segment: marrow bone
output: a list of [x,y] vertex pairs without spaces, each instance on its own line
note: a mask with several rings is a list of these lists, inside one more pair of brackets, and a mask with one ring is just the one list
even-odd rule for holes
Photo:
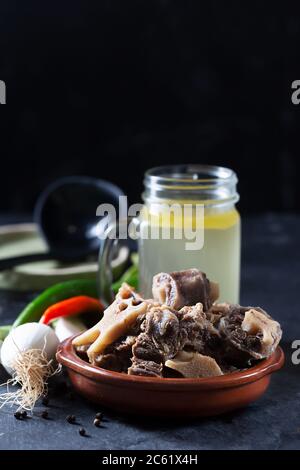
[[244,307],[237,305],[231,305],[228,312],[220,320],[218,324],[218,328],[224,339],[224,346],[228,345],[227,352],[233,348],[245,352],[250,358],[261,359],[269,357],[275,350],[278,345],[282,335],[282,331],[279,323],[273,320],[265,311],[258,307]]
[[73,340],[73,345],[77,347],[89,343],[91,343],[87,351],[88,356],[91,360],[97,354],[102,354],[107,347],[122,336],[126,335],[139,316],[145,314],[148,308],[149,304],[136,294],[131,287],[124,283],[121,287],[114,302],[105,310],[102,318],[96,325]]
[[160,273],[155,276],[154,275],[152,291],[154,300],[178,310],[185,306],[193,305],[199,302],[203,304],[204,311],[208,310],[219,295],[219,289],[218,284],[209,281],[204,273],[195,268],[170,273]]
[[251,335],[262,335],[262,352],[268,354],[271,347],[273,351],[277,346],[281,337],[280,330],[280,324],[259,311],[251,307],[251,309],[245,312],[244,319],[241,326],[243,330],[247,333]]

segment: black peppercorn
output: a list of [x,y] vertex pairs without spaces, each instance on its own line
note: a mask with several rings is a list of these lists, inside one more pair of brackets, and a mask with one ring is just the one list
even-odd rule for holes
[[96,412],[95,418],[99,420],[101,420],[103,417],[103,413],[102,412],[98,412],[97,414]]
[[96,427],[100,427],[101,425],[101,420],[96,418],[93,423]]
[[74,424],[76,421],[76,417],[73,415],[68,415],[66,418],[67,422],[71,424]]
[[24,409],[24,411],[21,411],[20,414],[22,419],[26,419],[27,417],[27,413]]
[[86,436],[86,432],[84,428],[80,428],[79,430],[79,434],[82,436]]
[[23,418],[22,417],[21,412],[18,411],[14,413],[14,417],[19,420]]

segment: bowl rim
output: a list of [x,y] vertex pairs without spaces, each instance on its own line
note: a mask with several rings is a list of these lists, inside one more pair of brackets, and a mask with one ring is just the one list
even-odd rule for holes
[[278,346],[272,355],[268,358],[263,360],[251,368],[240,371],[229,373],[221,376],[206,378],[160,378],[129,375],[122,373],[108,370],[89,364],[77,355],[72,344],[73,339],[79,335],[74,335],[60,343],[57,350],[56,357],[58,362],[75,372],[96,382],[127,387],[140,387],[146,389],[180,390],[195,389],[215,389],[235,387],[254,382],[282,368],[284,364],[285,358],[282,348]]

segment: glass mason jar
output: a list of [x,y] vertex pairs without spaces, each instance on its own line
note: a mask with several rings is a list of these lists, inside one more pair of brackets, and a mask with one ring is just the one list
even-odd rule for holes
[[[143,296],[151,297],[152,277],[159,272],[168,272],[191,268],[196,268],[206,273],[207,277],[211,280],[219,283],[220,289],[220,301],[235,303],[239,303],[240,271],[240,217],[235,205],[239,198],[236,188],[238,179],[235,173],[228,168],[213,166],[188,164],[173,166],[165,166],[154,168],[146,172],[144,181],[145,189],[143,196],[144,206],[139,217],[140,234],[139,241],[139,290]],[[198,247],[187,248],[190,236],[178,236],[178,228],[182,229],[182,223],[186,231],[198,236]],[[165,217],[167,208],[171,205],[183,210],[171,213],[171,217]],[[169,237],[164,238],[158,235],[159,229],[169,229]],[[196,209],[202,207],[202,212]],[[187,206],[188,212],[184,211]]]

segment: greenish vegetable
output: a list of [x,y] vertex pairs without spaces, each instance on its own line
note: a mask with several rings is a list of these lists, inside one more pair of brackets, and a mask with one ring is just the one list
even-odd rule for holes
[[52,305],[63,300],[76,296],[84,295],[98,299],[98,293],[95,280],[72,280],[57,284],[56,284],[47,289],[43,292],[30,303],[26,307],[19,315],[12,326],[14,328],[25,323],[39,321],[46,309]]
[[134,266],[138,267],[139,258],[138,253],[135,252],[131,254],[131,261]]
[[128,268],[119,280],[113,284],[112,288],[115,293],[117,293],[123,282],[124,282],[128,283],[131,287],[138,288],[138,269],[136,265],[132,265],[132,266]]
[[11,325],[7,325],[5,326],[1,326],[0,329],[0,341],[3,341],[10,331],[12,327]]

